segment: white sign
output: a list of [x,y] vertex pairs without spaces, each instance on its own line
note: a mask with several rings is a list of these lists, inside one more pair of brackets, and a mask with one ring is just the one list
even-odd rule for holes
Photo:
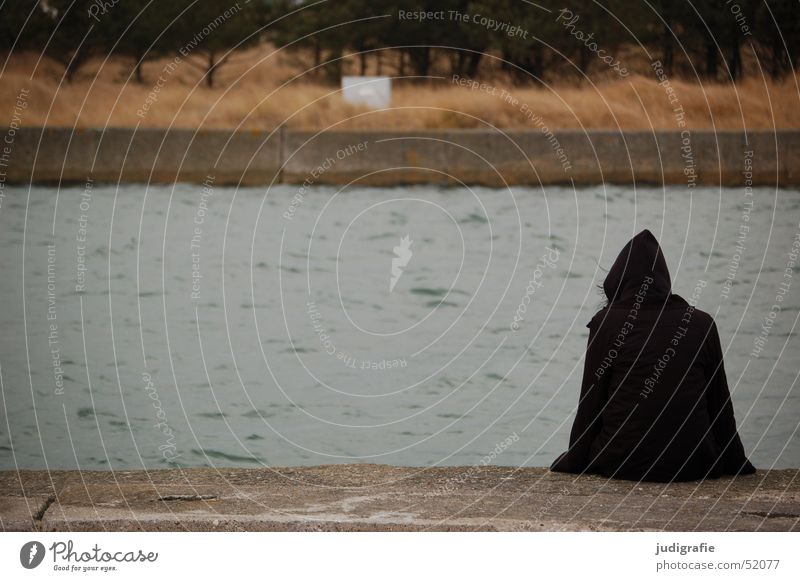
[[352,104],[366,106],[372,109],[378,109],[390,107],[391,101],[391,81],[389,77],[381,76],[342,76],[342,93],[345,101]]

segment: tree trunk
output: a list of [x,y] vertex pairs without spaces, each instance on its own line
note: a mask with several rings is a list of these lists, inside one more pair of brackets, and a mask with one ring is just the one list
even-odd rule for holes
[[422,77],[427,76],[430,68],[431,58],[431,52],[429,47],[415,47],[410,50],[410,57],[412,66],[415,74]]
[[322,57],[322,49],[321,42],[318,37],[314,37],[314,67],[317,68],[320,66]]
[[73,54],[71,58],[64,56],[65,70],[65,79],[68,83],[72,83],[80,67],[82,67],[89,59],[89,57],[83,49],[78,49]]
[[342,50],[337,48],[332,51],[330,55],[329,62],[325,65],[324,65],[326,81],[332,84],[338,84],[341,82],[342,70]]
[[735,81],[741,78],[742,70],[741,47],[740,39],[738,35],[734,33],[731,42],[731,52],[728,64],[728,67],[730,72],[731,80]]
[[480,52],[471,52],[467,60],[467,75],[471,77],[476,76],[481,60],[484,54]]
[[367,71],[367,53],[363,51],[359,53],[360,67],[360,74],[361,76],[365,76]]
[[531,71],[530,71],[534,76],[534,80],[539,84],[543,84],[544,66],[544,52],[541,44],[537,43],[533,50],[533,55]]
[[664,72],[668,75],[671,76],[673,72],[674,62],[674,46],[672,37],[670,32],[671,28],[668,23],[665,23],[663,28],[662,45],[662,64]]
[[516,77],[520,82],[527,83],[532,81],[538,84],[542,84],[542,77],[544,73],[543,58],[543,50],[541,45],[531,48],[517,63],[520,68],[513,68]]
[[501,51],[501,57],[500,66],[501,70],[508,71],[514,71],[516,68],[511,65],[515,61],[511,55],[505,47]]
[[588,69],[589,63],[589,52],[587,48],[581,47],[580,49],[579,68],[582,74],[586,75]]
[[706,50],[705,69],[706,77],[712,80],[716,80],[718,71],[718,53],[715,44],[709,41],[706,45]]
[[313,54],[314,62],[314,68],[311,74],[312,77],[321,78],[323,72],[320,66],[322,61],[322,49],[321,42],[316,35],[314,38]]
[[773,79],[777,80],[783,75],[783,65],[782,61],[783,53],[783,48],[781,42],[780,35],[776,32],[772,38],[772,49],[771,51],[772,55],[771,70]]
[[65,70],[65,74],[64,76],[67,83],[71,84],[73,79],[74,73],[74,61],[69,61],[66,66]]
[[138,58],[135,67],[135,79],[138,84],[143,84],[144,81],[143,76],[143,62],[142,58]]
[[214,57],[214,53],[210,52],[208,54],[208,62],[206,76],[206,82],[207,88],[213,88],[214,84],[214,77],[216,70],[217,65]]

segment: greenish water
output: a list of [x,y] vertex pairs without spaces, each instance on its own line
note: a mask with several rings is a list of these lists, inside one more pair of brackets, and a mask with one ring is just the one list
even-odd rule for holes
[[[739,189],[637,189],[626,187],[515,189],[362,188],[344,191],[317,186],[301,197],[293,186],[264,189],[98,186],[92,188],[8,187],[0,209],[1,258],[0,349],[0,468],[129,468],[204,465],[246,466],[371,462],[405,465],[467,464],[546,465],[565,447],[577,397],[589,319],[601,302],[595,286],[625,241],[645,227],[662,240],[677,292],[688,296],[704,280],[698,305],[716,317],[726,352],[726,367],[743,441],[757,467],[800,467],[797,318],[800,311],[800,282],[785,274],[800,220],[800,193],[760,188],[749,198]],[[759,357],[749,355],[778,296],[783,296]]]

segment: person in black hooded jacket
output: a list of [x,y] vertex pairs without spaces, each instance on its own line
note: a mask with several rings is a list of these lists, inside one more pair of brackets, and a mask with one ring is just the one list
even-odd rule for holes
[[608,304],[589,321],[589,339],[577,412],[570,435],[569,448],[553,462],[551,471],[572,473],[591,473],[628,480],[665,482],[693,480],[724,475],[750,474],[756,471],[746,457],[737,429],[725,374],[719,336],[713,318],[671,291],[670,275],[658,241],[647,229],[629,241],[617,257],[603,284]]

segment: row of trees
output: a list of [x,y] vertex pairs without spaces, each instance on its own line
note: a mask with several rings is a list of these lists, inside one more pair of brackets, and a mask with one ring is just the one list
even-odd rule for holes
[[[449,0],[18,0],[4,3],[0,9],[0,49],[42,51],[63,64],[67,82],[91,58],[111,53],[129,57],[135,69],[135,78],[141,82],[143,65],[149,60],[180,52],[188,56],[184,60],[202,71],[207,85],[213,86],[230,49],[267,41],[312,55],[317,77],[338,81],[346,54],[356,54],[357,70],[424,77],[436,72],[474,76],[492,67],[504,69],[521,80],[552,78],[592,73],[603,68],[596,54],[598,47],[620,59],[633,46],[653,59],[661,59],[666,72],[736,80],[746,73],[743,64],[754,51],[766,72],[776,78],[793,71],[800,56],[800,3],[796,0],[650,0],[646,3],[623,0]],[[517,35],[473,21],[474,14],[519,27]],[[439,12],[445,19],[397,18],[399,12]]]
[[[369,57],[380,63],[382,48],[399,47],[398,73],[428,76],[441,56],[446,56],[448,73],[476,75],[487,53],[502,58],[493,65],[509,70],[522,79],[583,75],[601,69],[592,42],[617,57],[631,46],[642,47],[652,59],[660,59],[669,73],[679,72],[714,79],[741,79],[746,52],[755,51],[770,75],[777,78],[793,71],[800,54],[800,2],[793,0],[654,0],[647,2],[624,0],[538,0],[534,3],[523,0],[342,0],[318,9],[303,10],[303,18],[282,20],[272,34],[279,43],[295,42],[313,50],[316,65],[349,52],[359,53],[361,72],[366,70]],[[482,20],[451,18],[451,14],[478,15],[520,27],[527,35],[509,34],[480,25]],[[445,20],[399,20],[398,11],[444,12]],[[281,13],[299,5],[293,0],[281,0],[275,5]],[[592,36],[590,42],[582,42],[576,32]],[[307,0],[299,4],[313,7],[319,0]]]
[[119,55],[131,59],[136,81],[143,82],[143,68],[148,61],[171,55],[186,54],[185,62],[201,71],[208,86],[214,86],[216,72],[226,63],[231,47],[243,48],[258,42],[264,37],[263,30],[272,13],[273,3],[266,0],[16,0],[2,4],[0,11],[0,47],[8,51],[32,50],[47,55],[63,65],[65,81],[71,82],[80,68],[93,58],[100,56]]

